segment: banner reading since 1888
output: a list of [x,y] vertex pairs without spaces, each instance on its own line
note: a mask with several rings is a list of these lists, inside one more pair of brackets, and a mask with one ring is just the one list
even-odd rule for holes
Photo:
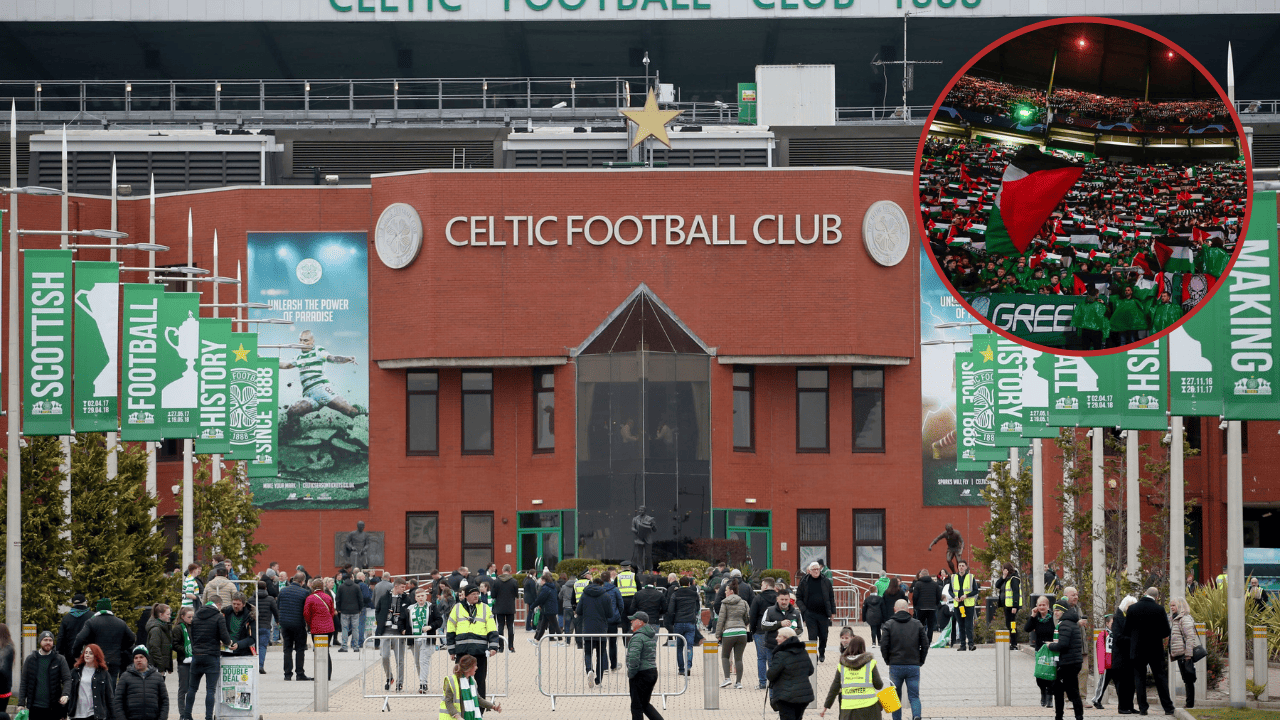
[[[248,237],[249,301],[269,303],[270,309],[251,311],[254,318],[279,317],[294,321],[292,326],[263,324],[257,326],[260,345],[299,344],[303,349],[283,349],[271,360],[277,364],[279,396],[273,405],[278,434],[274,449],[275,472],[266,472],[266,464],[249,463],[255,503],[268,508],[363,508],[368,506],[368,441],[369,437],[367,241],[365,233],[248,233]],[[254,430],[254,457],[262,456],[261,426]]]

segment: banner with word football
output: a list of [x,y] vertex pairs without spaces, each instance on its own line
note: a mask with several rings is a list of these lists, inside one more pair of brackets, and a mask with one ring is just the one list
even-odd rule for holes
[[1117,399],[1115,404],[1118,415],[1117,427],[1128,430],[1165,430],[1169,426],[1166,414],[1167,392],[1164,347],[1165,339],[1158,339],[1133,349],[1107,357],[1112,358],[1114,377],[1116,383]]
[[231,439],[229,423],[230,370],[232,355],[232,321],[228,318],[200,318],[199,390],[198,433],[195,443],[195,452],[201,454],[225,454],[231,451]]
[[256,421],[253,434],[254,458],[248,462],[248,476],[252,478],[278,477],[278,462],[279,414],[276,407],[277,389],[277,380],[280,370],[278,357],[259,358],[256,368],[256,394],[258,402]]
[[258,339],[256,333],[233,332],[231,336],[229,407],[228,419],[230,450],[226,455],[229,460],[251,460],[255,458],[253,436],[257,421],[258,406],[257,391]]
[[196,367],[200,349],[199,292],[166,292],[160,298],[158,327],[157,378],[160,404],[157,418],[163,438],[195,438],[197,434],[197,412],[199,393],[199,377]]
[[1217,294],[1227,293],[1224,321],[1219,332],[1228,343],[1225,360],[1222,364],[1225,395],[1224,416],[1227,420],[1280,420],[1280,361],[1275,343],[1280,313],[1277,272],[1278,266],[1276,192],[1255,194],[1248,228],[1234,265]]
[[23,433],[30,436],[70,435],[72,426],[72,250],[29,250],[23,254],[23,306],[24,310],[23,355]]
[[119,359],[120,297],[119,262],[79,261],[75,263],[74,390],[74,426],[77,432],[113,432],[118,429]]
[[1224,286],[1207,302],[1202,304],[1191,317],[1167,336],[1166,342],[1171,414],[1181,416],[1206,416],[1217,417],[1223,415],[1224,389],[1223,385],[1224,339],[1219,333],[1226,324],[1227,291]]
[[157,441],[165,438],[160,429],[159,411],[158,361],[160,340],[159,325],[159,308],[164,289],[162,284],[123,284],[122,292],[123,316],[121,368],[122,372],[121,441]]

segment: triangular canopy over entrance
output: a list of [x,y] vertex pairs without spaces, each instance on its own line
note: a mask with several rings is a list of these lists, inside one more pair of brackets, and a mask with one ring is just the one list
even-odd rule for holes
[[575,351],[574,355],[602,354],[643,351],[653,352],[709,355],[714,353],[696,337],[646,285],[641,284]]

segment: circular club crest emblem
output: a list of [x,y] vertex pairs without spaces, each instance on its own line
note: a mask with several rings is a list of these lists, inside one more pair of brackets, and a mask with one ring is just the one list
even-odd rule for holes
[[980,295],[973,298],[970,303],[974,310],[982,317],[987,317],[989,310],[990,298],[986,296]]
[[322,265],[316,260],[311,258],[307,258],[298,263],[296,270],[296,275],[299,281],[307,285],[313,285],[321,279],[323,272]]
[[884,266],[894,266],[903,260],[909,248],[910,234],[907,217],[899,205],[889,200],[876,201],[869,209],[864,216],[862,227],[863,240],[867,251],[876,262]]
[[381,214],[377,223],[375,233],[375,247],[380,260],[390,269],[401,269],[413,262],[421,249],[423,238],[423,228],[419,215],[413,207],[404,203],[395,203],[388,206]]

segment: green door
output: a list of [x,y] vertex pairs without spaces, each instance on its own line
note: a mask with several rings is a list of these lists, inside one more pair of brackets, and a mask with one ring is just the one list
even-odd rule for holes
[[[731,510],[726,514],[730,523],[726,529],[726,538],[733,540],[741,540],[746,544],[753,571],[772,567],[771,558],[772,545],[771,538],[771,528],[767,523],[770,514],[766,511],[740,511],[736,512]],[[732,523],[736,519],[758,519],[764,522],[754,525],[736,525]]]
[[533,569],[542,570],[534,566],[540,557],[542,565],[552,570],[563,556],[563,531],[560,511],[547,511],[545,512],[520,512],[518,518],[517,571],[522,572]]

